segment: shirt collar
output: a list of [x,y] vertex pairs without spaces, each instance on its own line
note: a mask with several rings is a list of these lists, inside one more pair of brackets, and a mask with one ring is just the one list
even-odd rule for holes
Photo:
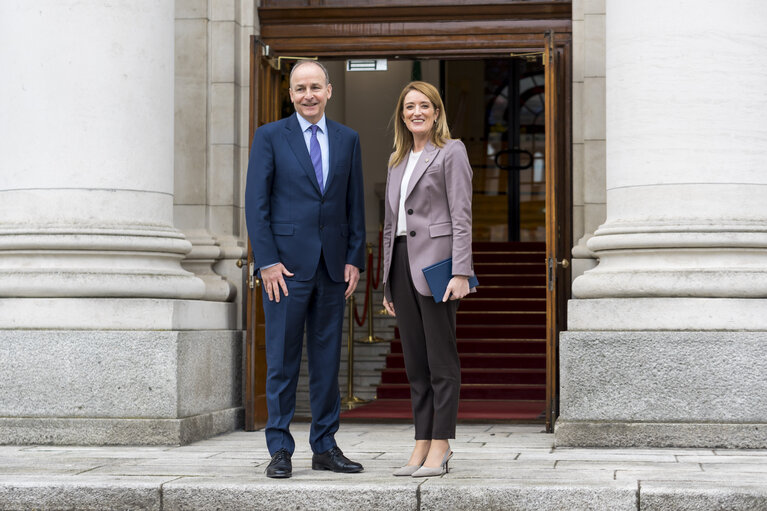
[[[300,115],[301,114],[296,113],[297,119],[301,128],[302,132],[304,132],[309,129],[312,124]],[[321,118],[316,124],[319,128],[322,133],[327,133],[326,124],[326,118],[324,113]]]

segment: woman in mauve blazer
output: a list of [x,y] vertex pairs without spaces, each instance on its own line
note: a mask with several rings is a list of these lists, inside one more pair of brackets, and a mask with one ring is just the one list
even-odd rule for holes
[[[448,462],[452,454],[449,443],[455,436],[460,386],[460,368],[456,342],[456,313],[459,299],[470,293],[468,278],[473,275],[471,210],[472,171],[463,142],[450,139],[443,103],[436,88],[425,82],[416,81],[407,85],[401,93],[394,113],[395,139],[387,177],[383,239],[384,269],[384,306],[390,315],[396,315],[410,388],[415,428],[415,445],[408,463],[395,471],[394,475],[419,477],[440,475],[448,471]],[[433,297],[421,269],[452,257],[452,276],[443,297]]]

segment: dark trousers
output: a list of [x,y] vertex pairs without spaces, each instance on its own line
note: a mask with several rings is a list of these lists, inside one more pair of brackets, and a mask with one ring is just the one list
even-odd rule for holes
[[319,453],[327,451],[336,445],[334,435],[339,426],[340,404],[340,394],[338,381],[346,283],[333,281],[329,275],[322,256],[313,279],[306,281],[297,281],[286,277],[289,296],[282,296],[279,303],[270,301],[264,290],[263,297],[266,328],[266,352],[267,366],[266,393],[268,416],[265,432],[267,444],[271,455],[282,448],[294,453],[295,444],[289,428],[295,409],[296,391],[301,361],[304,332],[306,332],[310,398],[312,421],[309,440],[313,452]]
[[458,306],[458,300],[436,303],[432,297],[419,294],[413,284],[408,262],[407,246],[405,237],[397,237],[394,244],[391,267],[391,293],[401,338],[406,370],[410,386],[416,440],[445,439],[455,438],[460,386],[460,365],[456,342],[456,314]]

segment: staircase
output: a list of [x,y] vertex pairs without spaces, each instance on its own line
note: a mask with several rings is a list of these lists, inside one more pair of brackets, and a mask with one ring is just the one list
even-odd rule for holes
[[[546,346],[545,243],[518,243],[476,242],[473,249],[474,265],[480,284],[477,292],[462,300],[457,317],[457,338],[462,380],[460,395],[459,419],[536,420],[544,410],[546,370]],[[409,391],[399,333],[395,332],[375,402],[358,410],[379,408],[381,418],[392,418],[403,413],[410,418]],[[344,413],[350,417],[355,411]]]

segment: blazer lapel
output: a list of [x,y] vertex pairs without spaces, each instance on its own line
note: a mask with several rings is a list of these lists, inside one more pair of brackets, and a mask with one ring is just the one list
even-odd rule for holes
[[420,179],[431,164],[432,164],[438,153],[439,149],[434,146],[431,142],[428,141],[415,167],[408,183],[406,198],[411,194],[415,186]]
[[406,158],[395,167],[391,169],[389,179],[390,186],[388,192],[388,198],[392,210],[396,215],[399,210],[399,204],[401,185],[408,159]]
[[304,136],[296,118],[297,113],[294,113],[288,120],[285,126],[287,132],[286,139],[290,147],[310,181],[319,194],[320,192],[319,185],[316,178],[313,165],[308,151],[306,147]]

